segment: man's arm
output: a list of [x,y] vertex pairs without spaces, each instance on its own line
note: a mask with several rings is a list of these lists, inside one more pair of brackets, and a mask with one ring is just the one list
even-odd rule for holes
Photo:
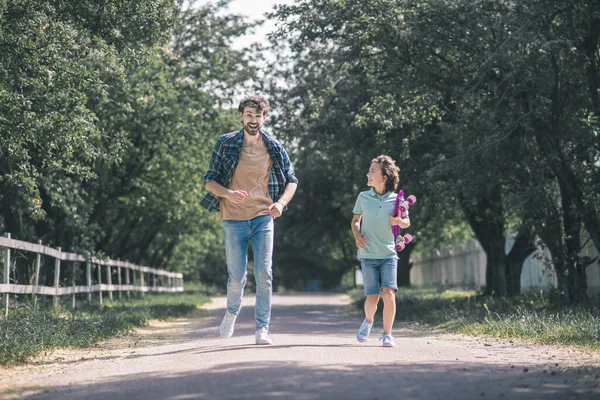
[[286,186],[284,192],[278,201],[280,203],[285,207],[292,199],[297,189],[297,183],[295,183],[289,182]]
[[247,192],[242,190],[234,191],[227,188],[221,185],[215,181],[209,181],[205,183],[205,187],[212,193],[216,196],[222,198],[226,198],[235,203],[240,203],[244,198],[248,196]]
[[[298,180],[293,169],[289,156],[286,151],[282,148],[281,156],[282,162],[282,168],[284,172],[284,174],[288,183],[298,183]],[[292,195],[293,197],[293,192]]]
[[296,191],[297,187],[297,183],[288,182],[282,195],[277,201],[269,206],[269,213],[274,219],[282,215],[284,207],[291,201]]
[[214,195],[220,198],[226,198],[235,203],[241,202],[249,194],[245,191],[233,191],[218,183],[216,180],[218,178],[223,167],[223,142],[219,139],[215,144],[212,152],[208,170],[204,177],[204,185],[208,191],[209,191]]

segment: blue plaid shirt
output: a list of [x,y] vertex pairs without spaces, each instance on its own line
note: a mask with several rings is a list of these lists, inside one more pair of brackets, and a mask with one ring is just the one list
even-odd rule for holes
[[[228,185],[235,171],[239,161],[239,155],[243,148],[243,130],[229,133],[220,136],[213,150],[208,170],[204,176],[204,183],[214,181],[225,187]],[[271,169],[268,185],[271,198],[276,202],[282,195],[288,183],[297,183],[298,181],[293,170],[289,157],[281,143],[261,130],[261,134],[268,152],[273,162],[273,166]],[[220,209],[220,199],[209,191],[200,201],[200,205],[205,208],[210,212]]]

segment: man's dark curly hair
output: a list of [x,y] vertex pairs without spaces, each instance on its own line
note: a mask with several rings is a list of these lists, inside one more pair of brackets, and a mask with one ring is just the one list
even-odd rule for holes
[[257,111],[262,113],[265,117],[267,115],[270,109],[270,105],[267,99],[261,96],[250,96],[243,99],[240,103],[238,107],[238,111],[242,114],[246,106],[255,107]]

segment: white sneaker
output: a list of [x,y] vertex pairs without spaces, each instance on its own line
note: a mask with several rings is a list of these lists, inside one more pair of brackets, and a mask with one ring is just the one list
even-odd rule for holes
[[362,323],[357,333],[357,340],[360,342],[365,342],[368,340],[373,324],[368,322],[365,318]]
[[220,337],[223,338],[230,338],[232,335],[234,331],[234,326],[237,316],[228,312],[226,312],[224,317],[219,328]]
[[378,340],[382,341],[383,347],[395,347],[396,345],[394,340],[391,334],[385,334]]
[[256,332],[255,337],[257,346],[258,345],[269,345],[273,344],[273,340],[269,337],[267,328],[262,327],[264,328],[257,329]]

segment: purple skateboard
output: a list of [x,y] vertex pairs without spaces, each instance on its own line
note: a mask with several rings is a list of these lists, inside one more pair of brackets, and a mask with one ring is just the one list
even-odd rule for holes
[[[400,214],[403,218],[407,216],[409,207],[413,205],[416,201],[416,197],[413,195],[409,195],[405,200],[403,190],[400,190],[397,195],[397,196],[393,210],[392,216],[396,217]],[[392,228],[392,232],[394,236],[395,240],[395,247],[397,252],[401,252],[406,246],[406,245],[412,241],[412,235],[408,234],[404,235],[405,236],[400,235],[400,227],[393,225]]]

